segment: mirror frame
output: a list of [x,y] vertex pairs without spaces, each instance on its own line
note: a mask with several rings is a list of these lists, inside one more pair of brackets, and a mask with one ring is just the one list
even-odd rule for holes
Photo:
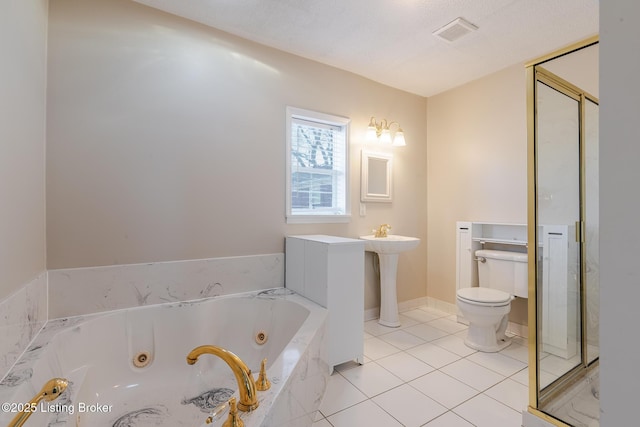
[[[360,170],[360,200],[363,202],[376,202],[391,203],[392,199],[393,179],[393,154],[389,153],[379,153],[366,150],[362,150]],[[385,162],[386,166],[385,171],[387,176],[377,177],[376,181],[381,181],[385,183],[386,191],[382,192],[374,192],[370,184],[372,180],[369,175],[374,171],[370,171],[369,162],[373,160]]]
[[[361,202],[384,202],[388,203],[392,202],[392,171],[393,155],[389,153],[382,153],[362,150],[361,157]],[[386,182],[386,192],[372,192],[370,188],[370,171],[369,164],[370,160],[386,161],[386,177],[380,178]]]

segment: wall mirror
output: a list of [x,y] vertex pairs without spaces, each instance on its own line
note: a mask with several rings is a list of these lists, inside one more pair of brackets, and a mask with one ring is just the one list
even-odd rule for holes
[[361,201],[366,202],[392,202],[392,154],[382,153],[377,153],[363,150],[361,158]]

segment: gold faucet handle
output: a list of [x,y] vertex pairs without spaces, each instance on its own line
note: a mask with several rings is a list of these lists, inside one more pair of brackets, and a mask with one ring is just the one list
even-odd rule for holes
[[227,420],[223,423],[222,427],[244,427],[244,422],[239,418],[238,411],[236,403],[236,398],[232,397],[229,401],[229,414]]
[[271,384],[267,377],[266,372],[266,363],[267,359],[266,358],[261,361],[261,366],[257,381],[256,382],[256,389],[260,391],[265,391],[269,389],[271,385]]
[[210,412],[210,416],[207,417],[205,421],[206,424],[210,424],[214,422],[215,421],[220,420],[229,410],[229,401],[225,401],[216,407]]

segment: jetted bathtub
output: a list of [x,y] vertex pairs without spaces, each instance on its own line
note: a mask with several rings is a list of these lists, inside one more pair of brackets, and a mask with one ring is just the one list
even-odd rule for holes
[[[49,378],[62,377],[69,380],[69,387],[57,400],[40,405],[25,426],[131,427],[164,426],[170,427],[221,426],[227,415],[216,418],[212,424],[204,424],[210,413],[234,395],[239,400],[236,381],[229,366],[216,356],[205,354],[193,365],[187,365],[186,356],[194,347],[207,344],[222,347],[238,355],[257,377],[262,359],[267,358],[267,375],[271,382],[270,390],[257,392],[259,408],[240,415],[247,427],[268,426],[310,426],[324,392],[329,373],[325,349],[326,309],[283,288],[256,293],[240,294],[195,301],[144,307],[50,321],[0,385],[0,399],[11,403],[28,402]],[[2,411],[0,425],[6,425],[15,413]]]

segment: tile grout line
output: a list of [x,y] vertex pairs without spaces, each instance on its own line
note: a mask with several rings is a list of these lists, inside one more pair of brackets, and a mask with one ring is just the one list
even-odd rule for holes
[[[496,353],[513,362],[525,365],[508,375],[468,358],[482,352],[474,351],[466,355],[462,355],[438,344],[435,341],[450,337],[462,338],[459,334],[467,329],[467,327],[456,331],[453,327],[447,330],[429,323],[442,320],[458,324],[455,320],[450,319],[450,313],[438,316],[431,310],[422,310],[426,313],[438,317],[425,321],[421,321],[408,315],[403,315],[410,320],[411,324],[399,328],[379,329],[383,327],[375,324],[375,329],[371,328],[363,332],[369,335],[364,337],[366,341],[375,338],[398,351],[374,358],[364,355],[369,360],[365,364],[346,367],[335,371],[351,386],[367,398],[328,415],[319,411],[320,417],[314,420],[314,423],[324,420],[330,425],[334,427],[329,418],[365,402],[370,401],[385,413],[402,425],[403,423],[377,403],[374,398],[398,388],[407,385],[438,405],[447,410],[421,425],[426,425],[450,412],[471,424],[474,423],[453,410],[481,395],[501,405],[508,411],[518,412],[518,410],[494,397],[490,396],[486,392],[510,379],[519,386],[527,386],[512,378],[527,368],[528,364],[519,359],[501,351]],[[429,396],[410,383],[428,375],[437,372],[468,387],[474,391],[473,395],[463,400],[450,408]],[[401,382],[370,397],[343,373],[369,364],[374,364],[385,372]],[[480,391],[466,382],[441,370],[461,360],[465,360],[503,378]],[[413,358],[429,367],[431,371],[408,380],[401,378],[378,362],[383,359],[394,356],[404,354]],[[456,360],[444,364],[437,368],[409,352],[415,348],[426,344],[430,344],[456,356]],[[422,341],[404,348],[400,348],[382,337],[398,331],[402,331]],[[446,334],[430,340],[427,340],[405,329],[421,325],[426,325]],[[516,349],[514,346],[527,347],[513,341],[509,349]],[[524,338],[513,333],[512,338]],[[409,311],[422,309],[414,308]],[[372,323],[376,319],[368,321]],[[494,362],[499,364],[500,360]]]

